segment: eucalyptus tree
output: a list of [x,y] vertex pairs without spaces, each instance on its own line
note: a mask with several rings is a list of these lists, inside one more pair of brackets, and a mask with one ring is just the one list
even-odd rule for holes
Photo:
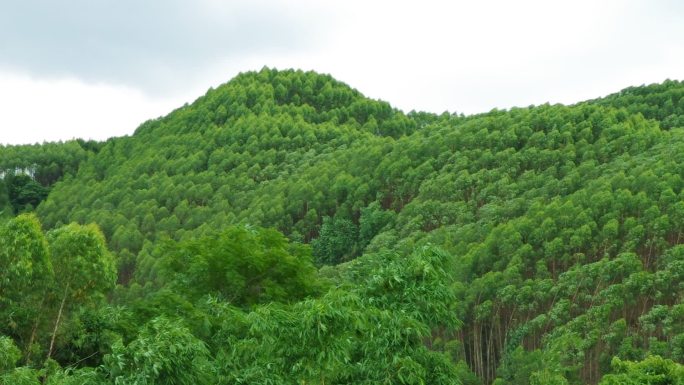
[[48,234],[48,238],[55,275],[54,289],[59,304],[56,314],[47,355],[47,359],[51,358],[54,348],[56,339],[65,311],[76,305],[87,301],[96,294],[103,293],[112,288],[116,280],[116,273],[114,259],[111,253],[107,250],[104,236],[95,224],[87,225],[70,224],[52,231]]

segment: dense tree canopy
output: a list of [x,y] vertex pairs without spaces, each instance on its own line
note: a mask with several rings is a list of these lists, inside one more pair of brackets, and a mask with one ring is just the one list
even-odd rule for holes
[[0,148],[0,383],[184,384],[188,383],[367,384],[564,384],[681,383],[684,348],[684,83],[678,81],[628,88],[613,95],[568,106],[546,105],[498,110],[471,116],[398,111],[385,102],[372,100],[325,74],[267,69],[242,74],[166,116],[143,123],[133,135],[101,143],[80,141]]
[[0,216],[30,211],[39,205],[47,196],[52,185],[66,176],[74,176],[77,172],[81,163],[87,159],[89,155],[97,152],[103,143],[91,141],[84,141],[79,139],[67,142],[37,144],[33,145],[7,146],[0,145]]

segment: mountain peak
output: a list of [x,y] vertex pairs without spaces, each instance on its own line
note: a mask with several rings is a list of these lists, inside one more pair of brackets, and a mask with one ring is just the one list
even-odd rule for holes
[[157,132],[155,127],[173,121],[176,129],[164,133],[177,133],[200,129],[211,125],[230,126],[239,119],[248,117],[289,115],[300,117],[309,123],[318,124],[326,122],[337,124],[349,124],[360,129],[368,124],[366,129],[378,135],[400,136],[414,129],[403,113],[393,108],[386,102],[366,98],[358,91],[326,74],[292,69],[280,70],[265,67],[260,70],[241,73],[226,83],[208,90],[206,94],[196,100],[192,104],[181,107],[163,118],[146,122],[135,131],[137,135],[145,133]]

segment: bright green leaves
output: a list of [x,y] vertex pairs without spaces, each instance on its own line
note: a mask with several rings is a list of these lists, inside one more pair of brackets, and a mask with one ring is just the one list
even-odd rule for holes
[[42,315],[45,295],[53,281],[53,266],[46,241],[39,222],[34,215],[21,215],[4,223],[0,223],[0,333],[20,337],[26,341],[30,339],[30,328]]
[[600,385],[640,385],[644,384],[661,385],[679,385],[684,384],[684,366],[658,356],[651,356],[640,362],[635,362],[623,361],[618,358],[614,358],[611,363],[613,374],[608,374],[601,380]]
[[[0,385],[41,385],[40,378],[40,372],[26,367],[19,367],[10,372],[0,376]],[[58,385],[67,385],[61,383]]]
[[15,345],[12,339],[8,337],[4,336],[0,336],[0,374],[6,371],[14,368],[16,364],[19,360],[21,356],[21,352]]
[[[320,298],[310,299],[287,305],[275,303],[257,306],[246,315],[233,309],[218,308],[223,321],[214,341],[226,341],[218,345],[217,366],[221,383],[283,383],[287,384],[312,383],[458,384],[458,371],[446,355],[429,349],[441,331],[459,326],[452,308],[454,295],[447,269],[452,260],[446,253],[434,248],[423,248],[407,258],[388,255],[371,259],[365,257],[352,263],[347,272],[359,279],[356,285],[342,289],[332,289]],[[374,271],[376,262],[386,268]]]
[[48,350],[47,359],[51,357],[55,345],[55,341],[65,312],[72,304],[86,301],[91,297],[113,287],[116,280],[116,272],[113,258],[106,248],[104,236],[96,225],[83,226],[76,224],[70,224],[49,233],[49,240],[56,276],[55,284],[60,301]]
[[96,225],[83,226],[75,224],[71,224],[53,231],[48,234],[49,243],[56,277],[56,284],[60,291],[66,292],[69,297],[78,300],[98,292],[102,292],[113,287],[116,279],[115,263],[113,257],[106,248],[104,236]]
[[378,309],[354,293],[334,290],[319,299],[304,301],[288,307],[273,305],[260,307],[247,317],[247,334],[222,349],[217,358],[222,383],[248,382],[253,383],[362,383],[431,384],[458,384],[453,365],[442,354],[430,351],[423,344],[424,339],[429,337],[429,330],[424,324],[399,312]]
[[15,365],[19,362],[22,355],[20,351],[16,346],[11,338],[0,335],[0,385],[39,385],[38,372],[26,367],[21,367],[15,368]]
[[95,225],[83,226],[74,224],[52,231],[45,238],[37,219],[31,215],[21,215],[0,226],[0,306],[0,331],[14,337],[20,343],[27,363],[47,346],[46,337],[51,335],[48,351],[48,359],[53,350],[59,327],[73,307],[90,301],[97,293],[103,293],[113,287],[116,277],[113,258],[106,249],[103,235]]
[[209,352],[203,342],[195,337],[180,321],[159,317],[152,320],[145,325],[135,339],[125,346],[119,341],[112,346],[112,353],[105,357],[105,365],[114,383],[120,385],[203,385],[214,384],[209,357]]
[[456,293],[452,286],[454,280],[450,272],[453,261],[452,257],[439,248],[427,246],[419,249],[407,257],[387,257],[386,265],[376,268],[368,281],[364,286],[364,296],[368,296],[374,305],[408,315],[412,318],[432,327],[445,327],[452,330],[460,326],[460,321],[456,319]]
[[30,287],[37,288],[39,281],[46,282],[52,278],[52,264],[49,258],[47,243],[43,235],[38,219],[32,215],[22,215],[0,225],[0,301],[11,292],[25,294]]

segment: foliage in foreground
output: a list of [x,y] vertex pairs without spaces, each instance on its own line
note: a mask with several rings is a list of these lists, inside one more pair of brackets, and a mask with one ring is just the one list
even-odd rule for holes
[[[331,288],[322,296],[292,302],[292,298],[312,295],[332,283],[316,276],[307,247],[292,244],[272,229],[234,228],[213,237],[163,247],[174,251],[152,268],[160,278],[132,297],[116,298],[109,304],[98,294],[110,289],[112,265],[96,226],[67,225],[44,235],[35,217],[24,214],[2,225],[2,271],[15,273],[14,282],[24,279],[26,286],[17,291],[3,290],[3,319],[12,319],[26,293],[36,289],[35,300],[42,301],[49,322],[23,322],[1,331],[15,337],[0,337],[0,373],[3,384],[35,383],[40,380],[50,384],[202,384],[265,383],[291,384],[310,383],[414,383],[457,384],[464,366],[456,367],[447,354],[425,346],[439,330],[458,326],[452,307],[456,297],[447,268],[453,258],[437,248],[425,247],[405,259],[389,254],[376,256],[373,260],[385,260],[385,268],[377,271],[362,285]],[[200,278],[213,274],[248,285],[224,293],[220,278],[206,280],[200,285]],[[44,255],[45,271],[31,269],[26,259],[37,246]],[[64,279],[51,279],[43,287],[30,284],[46,274],[52,264],[52,271]],[[368,266],[361,260],[352,269],[367,275]],[[31,333],[32,340],[23,348],[14,343]],[[118,289],[120,296],[131,296],[134,289]],[[191,251],[197,258],[185,262],[181,256]],[[225,296],[235,291],[257,296]],[[303,252],[296,257],[288,254],[289,250]],[[74,260],[64,260],[66,253]]]

